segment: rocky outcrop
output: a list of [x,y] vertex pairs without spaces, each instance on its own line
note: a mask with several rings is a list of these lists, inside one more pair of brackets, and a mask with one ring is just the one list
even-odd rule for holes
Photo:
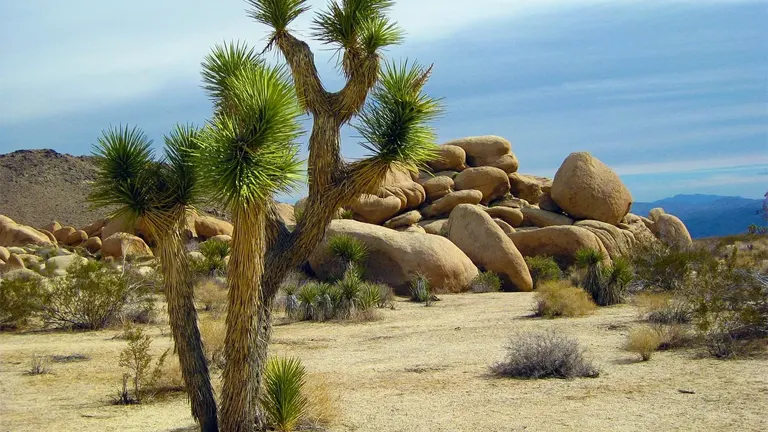
[[58,243],[69,244],[68,241],[70,235],[74,234],[77,230],[73,227],[69,226],[65,226],[53,232],[53,234],[56,239]]
[[486,204],[495,199],[502,197],[508,193],[510,188],[509,179],[506,173],[502,170],[498,168],[485,166],[466,169],[454,178],[454,187],[457,191],[466,190],[479,190],[482,194],[481,203]]
[[413,180],[410,172],[402,170],[391,170],[388,173],[379,191],[378,196],[383,197],[395,196],[400,200],[400,206],[398,211],[415,209],[425,201],[426,195],[424,188],[418,183]]
[[573,219],[562,214],[547,211],[535,208],[522,208],[520,210],[524,216],[524,225],[529,226],[533,226],[541,228],[550,226],[565,225],[571,225],[575,222]]
[[23,261],[19,256],[15,254],[11,254],[7,260],[5,260],[5,264],[0,265],[0,274],[8,273],[13,271],[22,270],[26,269],[25,265]]
[[295,226],[296,222],[294,206],[286,203],[276,203],[276,208],[278,215],[282,221],[287,227],[291,228]]
[[524,214],[520,209],[516,208],[507,207],[501,206],[497,206],[483,209],[493,218],[498,218],[508,223],[511,227],[515,228],[520,226],[524,219]]
[[427,218],[437,218],[437,217],[450,214],[455,207],[461,204],[479,204],[483,196],[482,192],[475,190],[465,190],[450,193],[422,209],[421,213]]
[[628,229],[622,229],[616,226],[603,222],[591,220],[585,220],[574,223],[577,226],[588,230],[599,238],[612,260],[621,256],[629,256],[637,243],[633,232]]
[[599,238],[587,229],[575,226],[550,226],[550,227],[527,230],[518,230],[508,236],[514,243],[523,256],[537,256],[546,255],[555,258],[561,266],[568,266],[574,264],[574,255],[581,248],[591,248],[603,252],[608,260],[608,253]]
[[101,250],[102,246],[102,241],[100,237],[92,237],[87,240],[83,246],[83,247],[91,253],[95,253]]
[[437,157],[428,163],[429,167],[436,172],[449,170],[452,171],[461,171],[467,168],[466,161],[466,153],[464,149],[457,146],[447,144],[438,147],[438,153]]
[[551,196],[561,209],[576,219],[589,219],[601,221],[614,225],[618,224],[629,211],[632,201],[632,196],[616,173],[602,162],[587,152],[571,153],[557,171],[552,185]]
[[88,261],[87,259],[78,255],[73,254],[69,255],[57,256],[49,258],[45,262],[45,272],[50,276],[62,276],[67,273],[68,268],[76,263],[83,263]]
[[447,227],[448,219],[439,219],[435,220],[423,220],[417,224],[424,229],[426,233],[435,235],[439,235],[443,236],[448,233],[446,229]]
[[538,179],[536,178],[518,173],[513,173],[508,175],[510,186],[510,193],[515,196],[524,199],[532,204],[537,204],[543,194],[543,192]]
[[450,214],[448,228],[448,238],[457,246],[481,269],[492,271],[498,274],[502,280],[505,290],[524,291],[529,291],[533,290],[531,276],[523,257],[508,236],[493,220],[490,216],[479,207],[474,205],[463,204],[456,207]]
[[364,271],[366,279],[388,284],[399,294],[408,295],[409,285],[418,273],[424,275],[430,282],[435,293],[458,292],[467,291],[472,280],[478,273],[477,268],[463,252],[447,239],[440,236],[410,232],[400,232],[387,228],[351,220],[334,220],[328,227],[325,238],[317,247],[308,260],[312,269],[320,278],[326,278],[333,260],[327,249],[328,238],[340,234],[347,234],[359,240],[366,245],[369,257],[365,260]]
[[511,173],[516,172],[519,166],[518,160],[511,151],[511,143],[502,137],[488,135],[490,136],[478,136],[462,138],[448,142],[444,145],[452,145],[460,147],[465,150],[466,156],[467,164],[474,167],[483,166],[495,167],[501,169],[507,173]]
[[557,213],[561,213],[562,209],[556,204],[549,193],[543,193],[539,199],[539,208],[543,210]]
[[199,238],[203,240],[219,235],[227,235],[231,236],[233,232],[233,225],[226,221],[209,216],[196,216],[194,225],[195,230]]
[[355,215],[355,218],[363,222],[374,224],[380,224],[396,215],[400,210],[402,204],[400,198],[394,196],[390,196],[383,198],[369,194],[363,194],[350,206]]
[[52,245],[53,243],[46,235],[32,227],[20,224],[5,216],[0,215],[0,246],[10,247],[15,246],[36,245],[40,246],[47,245]]
[[103,241],[101,252],[103,257],[107,257],[120,258],[132,256],[152,256],[153,254],[148,245],[140,238],[130,233],[119,232],[112,235]]
[[403,227],[407,227],[413,225],[417,223],[422,219],[422,215],[417,210],[413,210],[395,217],[391,219],[384,223],[384,226],[390,228],[395,229]]
[[70,246],[78,246],[88,240],[88,236],[86,232],[82,230],[77,230],[69,235],[67,238],[66,244]]
[[454,185],[453,178],[445,176],[434,176],[436,177],[431,177],[421,180],[421,184],[426,194],[426,200],[431,202],[441,198],[453,191]]
[[649,216],[652,222],[649,228],[658,239],[663,243],[669,246],[679,248],[686,248],[691,247],[693,243],[689,232],[684,224],[680,219],[673,215],[665,213],[660,207],[652,210]]

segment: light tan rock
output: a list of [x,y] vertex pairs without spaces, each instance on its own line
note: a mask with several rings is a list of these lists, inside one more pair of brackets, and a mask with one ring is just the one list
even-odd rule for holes
[[659,219],[659,217],[665,214],[666,214],[663,208],[657,207],[657,208],[650,209],[648,218],[652,221],[655,222]]
[[355,215],[355,218],[363,222],[374,224],[380,224],[391,218],[400,211],[402,202],[397,196],[390,196],[382,198],[369,194],[363,194],[350,206]]
[[463,138],[451,141],[445,144],[461,147],[465,150],[467,164],[474,167],[485,166],[495,167],[501,169],[507,173],[511,173],[517,171],[519,164],[516,157],[511,151],[511,144],[505,139],[500,136],[476,136]]
[[58,230],[53,233],[58,243],[68,244],[68,240],[69,236],[76,232],[76,228],[69,226],[65,226]]
[[206,241],[218,241],[227,243],[231,243],[232,239],[232,236],[224,234],[214,236],[207,239]]
[[483,195],[481,203],[486,204],[493,200],[505,196],[509,191],[509,179],[506,173],[500,169],[492,167],[478,167],[474,168],[469,168],[459,173],[454,180],[454,187],[457,191],[464,190],[479,190]]
[[515,228],[514,228],[509,224],[503,220],[498,218],[493,218],[493,220],[502,230],[505,234],[509,234],[515,232]]
[[406,226],[402,226],[394,229],[399,232],[409,233],[413,233],[426,234],[426,232],[424,228],[418,225],[410,225]]
[[109,220],[106,218],[96,220],[90,224],[81,228],[82,230],[86,232],[89,237],[95,237]]
[[619,227],[603,222],[591,220],[578,221],[573,225],[584,228],[590,231],[600,239],[611,259],[615,259],[619,257],[629,257],[633,251],[636,244],[636,240],[633,232],[627,229],[620,229]]
[[508,236],[493,220],[488,214],[476,205],[463,204],[456,207],[450,214],[448,228],[448,238],[462,250],[479,268],[492,271],[498,274],[502,280],[504,289],[508,290],[527,291],[532,291],[532,282],[530,273],[522,256]]
[[19,256],[15,254],[11,254],[10,256],[2,266],[0,266],[0,274],[3,274],[15,271],[20,270],[26,269],[25,265],[23,261]]
[[425,201],[426,195],[424,188],[418,183],[413,180],[410,172],[404,170],[394,169],[389,171],[383,183],[383,186],[379,189],[378,196],[383,198],[390,196],[398,197],[401,201],[400,210],[408,210],[415,209]]
[[452,145],[443,145],[438,147],[438,154],[437,158],[427,163],[433,171],[439,171],[450,170],[453,171],[461,171],[467,168],[466,161],[466,153],[464,149],[460,147]]
[[536,178],[518,173],[509,174],[510,189],[510,193],[515,196],[524,199],[530,203],[534,204],[538,203],[543,193],[538,180]]
[[434,235],[411,232],[400,232],[387,228],[350,220],[334,220],[328,227],[325,238],[317,247],[309,259],[310,266],[320,278],[325,278],[329,270],[333,265],[333,259],[327,248],[328,238],[340,234],[347,234],[363,242],[367,246],[368,256],[364,265],[364,273],[366,280],[381,282],[392,286],[396,293],[406,296],[409,292],[409,284],[419,274],[424,275],[430,282],[435,293],[461,292],[468,290],[472,279],[478,274],[478,270],[468,257],[446,238]]
[[101,250],[102,246],[102,242],[101,238],[97,237],[92,237],[87,240],[83,246],[85,249],[92,253],[95,253]]
[[413,210],[406,213],[397,216],[391,219],[384,223],[384,226],[390,228],[395,229],[403,227],[407,227],[415,224],[419,222],[422,218],[421,213],[417,210]]
[[49,231],[44,229],[40,229],[37,231],[39,231],[45,235],[52,244],[56,245],[59,243],[58,242],[52,232]]
[[0,246],[10,247],[31,245],[44,246],[53,245],[50,239],[43,233],[29,226],[18,224],[10,218],[0,215]]
[[425,231],[425,232],[429,234],[445,236],[447,233],[447,227],[448,219],[438,219],[436,220],[423,220],[417,224],[422,227]]
[[41,228],[49,232],[53,233],[57,231],[62,228],[61,224],[57,221],[52,221]]
[[101,252],[104,257],[122,258],[132,256],[138,257],[145,256],[154,256],[148,245],[141,238],[131,234],[122,232],[116,232],[103,241]]
[[286,226],[290,228],[295,226],[296,222],[294,206],[286,203],[276,203],[276,209],[280,218]]
[[10,252],[9,251],[6,247],[2,246],[0,246],[0,260],[7,261],[10,256]]
[[483,195],[479,190],[464,190],[450,193],[422,209],[421,213],[427,218],[436,218],[440,216],[449,214],[458,204],[479,204]]
[[52,257],[45,261],[45,273],[52,276],[59,276],[65,274],[69,267],[77,263],[84,263],[88,261],[86,258],[74,254],[72,255],[68,255]]
[[561,213],[562,209],[556,204],[549,193],[543,193],[539,199],[539,208],[543,210],[557,213]]
[[571,266],[574,262],[574,256],[579,249],[586,248],[591,248],[602,252],[606,258],[606,263],[610,262],[609,254],[598,237],[587,229],[570,225],[572,226],[553,226],[528,230],[518,229],[509,236],[524,257],[545,255],[553,257],[563,266]]
[[195,227],[198,237],[205,239],[223,234],[231,236],[233,232],[233,225],[226,221],[209,216],[198,216],[195,220]]
[[522,208],[531,208],[534,206],[529,203],[526,200],[509,195],[505,196],[493,201],[490,205],[492,207],[497,207]]
[[426,200],[431,202],[443,197],[444,196],[453,191],[454,183],[452,178],[445,176],[438,176],[425,179],[421,182],[421,184],[426,194]]
[[530,225],[542,228],[544,227],[560,225],[571,225],[575,222],[573,219],[562,214],[555,213],[535,208],[522,208],[521,211],[524,216],[524,225]]
[[498,218],[505,221],[512,227],[517,227],[521,225],[524,219],[523,212],[519,208],[515,208],[500,206],[494,206],[496,207],[484,208],[484,210],[493,218]]
[[650,229],[661,242],[669,246],[679,248],[688,248],[692,246],[693,242],[685,224],[678,218],[673,215],[664,213],[655,215],[656,219],[651,226]]
[[576,219],[592,219],[615,225],[619,223],[629,211],[632,203],[632,196],[617,174],[602,162],[587,152],[570,153],[556,173],[551,192],[552,199],[567,213]]
[[77,246],[88,240],[88,236],[86,232],[82,230],[77,230],[68,236],[66,244],[70,246]]

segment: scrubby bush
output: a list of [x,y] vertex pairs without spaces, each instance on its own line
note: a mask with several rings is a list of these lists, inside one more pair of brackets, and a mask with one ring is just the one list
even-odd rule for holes
[[[152,390],[161,377],[164,365],[170,349],[167,350],[157,358],[154,368],[152,365],[153,357],[150,353],[151,338],[139,327],[126,329],[127,347],[120,353],[119,366],[126,368],[127,372],[123,376],[123,390],[118,398],[120,401],[127,402],[134,401],[139,404],[147,396],[152,396],[148,392]],[[133,395],[127,395],[126,383],[129,379],[133,387]]]
[[29,320],[40,308],[43,297],[43,293],[40,282],[36,279],[25,277],[16,277],[7,279],[0,279],[0,330],[7,329],[14,329],[26,325]]
[[711,253],[701,248],[678,248],[666,246],[660,243],[638,244],[633,254],[633,264],[638,282],[646,290],[676,291],[683,287],[687,279],[698,264],[711,258]]
[[599,370],[585,357],[585,353],[576,340],[561,335],[553,331],[548,332],[539,332],[523,333],[513,336],[507,347],[507,355],[504,360],[491,366],[491,371],[500,376],[525,379],[556,378],[595,377],[599,376]]
[[476,293],[496,292],[500,290],[502,285],[501,280],[498,275],[491,271],[487,271],[485,272],[481,272],[471,281],[471,290]]
[[571,285],[567,280],[558,280],[556,281],[549,281],[540,285],[536,293],[536,298],[534,307],[534,311],[537,316],[550,318],[561,317],[574,317],[583,316],[591,313],[595,310],[596,306],[589,294],[582,289]]
[[196,274],[205,277],[221,277],[226,276],[226,262],[225,258],[230,254],[230,244],[225,241],[217,239],[210,239],[200,244],[198,250],[203,256],[203,259],[193,260],[190,261],[191,270]]
[[308,401],[304,391],[306,376],[306,371],[300,360],[296,358],[275,358],[270,359],[265,366],[261,403],[271,425],[281,431],[294,431],[300,420],[307,414]]
[[643,292],[635,295],[635,302],[641,310],[642,317],[651,323],[658,324],[686,324],[691,322],[692,318],[692,313],[691,306],[683,299],[666,292],[656,293]]
[[38,355],[33,355],[30,361],[29,368],[26,373],[28,375],[41,375],[50,373],[48,358],[44,356]]
[[367,258],[368,252],[364,243],[348,234],[338,234],[329,238],[327,245],[328,250],[335,260],[328,265],[330,278],[334,281],[343,278],[346,273],[353,267],[357,267],[361,273],[360,267]]
[[228,293],[224,286],[213,278],[207,278],[198,282],[195,287],[195,297],[203,304],[204,310],[215,314],[219,314],[226,310]]
[[629,262],[618,256],[610,266],[604,268],[605,255],[600,251],[589,248],[578,250],[575,256],[576,265],[585,270],[584,276],[581,282],[584,289],[590,294],[597,305],[606,306],[621,303],[627,291],[627,287],[633,276],[633,271]]
[[691,346],[696,341],[696,337],[691,332],[687,326],[680,324],[654,324],[652,326],[659,335],[662,340],[657,350],[667,350]]
[[[385,285],[367,282],[362,279],[357,267],[353,265],[348,269],[343,278],[332,284],[324,282],[311,281],[304,284],[294,292],[292,287],[286,303],[286,309],[294,319],[305,320],[324,321],[334,319],[344,320],[351,319],[371,320],[375,317],[374,310],[379,307],[384,307],[390,304],[392,300],[391,288]],[[295,306],[288,306],[288,301],[295,295]]]
[[134,277],[125,270],[119,271],[101,262],[91,260],[84,262],[76,262],[69,268],[65,276],[50,279],[47,286],[43,291],[41,306],[41,315],[45,323],[53,326],[80,329],[100,329],[116,322],[122,314],[132,319],[148,317],[154,308],[154,301],[152,295],[152,285],[142,279]]
[[531,257],[525,257],[533,282],[533,288],[536,289],[541,282],[560,279],[562,277],[562,273],[557,263],[552,257],[546,256],[535,256]]
[[337,395],[332,394],[331,387],[332,380],[322,375],[312,374],[307,374],[303,390],[308,402],[301,423],[303,429],[314,430],[325,430],[337,419],[339,414],[337,405],[338,401]]
[[421,275],[419,275],[410,283],[410,300],[416,302],[425,303],[425,306],[430,306],[433,299],[431,284],[425,276]]
[[658,349],[662,342],[662,338],[659,332],[654,328],[647,326],[632,329],[629,334],[625,347],[627,351],[639,354],[643,362],[651,359],[653,353]]
[[225,329],[226,331],[225,322],[216,320],[202,320],[199,324],[199,328],[203,345],[203,349],[208,363],[211,367],[216,368],[223,369],[226,360],[224,353]]

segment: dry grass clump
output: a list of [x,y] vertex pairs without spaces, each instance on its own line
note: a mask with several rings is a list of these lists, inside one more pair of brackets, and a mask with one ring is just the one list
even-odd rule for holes
[[662,337],[656,329],[647,326],[643,326],[630,331],[625,348],[627,351],[639,354],[643,362],[651,359],[652,355],[660,346],[662,342]]
[[555,280],[542,283],[538,289],[536,295],[536,302],[534,306],[535,315],[549,318],[562,317],[577,317],[587,315],[591,313],[596,309],[596,305],[592,300],[591,296],[582,289],[571,285],[569,281],[565,280]]
[[199,323],[199,328],[203,344],[204,353],[210,367],[222,369],[225,363],[224,349],[225,333],[226,328],[224,321],[212,320],[201,320]]
[[205,311],[210,312],[217,315],[222,313],[226,310],[228,293],[224,286],[215,279],[211,278],[206,278],[197,284],[195,288],[195,296],[203,306]]
[[584,351],[576,340],[564,336],[554,331],[548,332],[532,332],[519,334],[512,337],[507,347],[507,354],[506,359],[491,366],[491,371],[495,374],[500,376],[524,379],[557,378],[593,377],[599,376],[599,369],[586,359]]
[[692,311],[690,305],[682,299],[674,296],[668,292],[654,293],[649,293],[645,292],[637,295],[634,300],[635,304],[640,308],[643,318],[652,323],[661,324],[686,324],[691,322],[692,318]]
[[301,421],[303,427],[315,429],[326,428],[338,420],[339,416],[338,405],[338,396],[333,394],[331,390],[331,379],[325,375],[315,374],[307,374],[303,390],[308,402],[304,415]]
[[50,373],[48,358],[44,356],[38,355],[34,355],[30,360],[30,364],[28,369],[25,375],[42,375]]

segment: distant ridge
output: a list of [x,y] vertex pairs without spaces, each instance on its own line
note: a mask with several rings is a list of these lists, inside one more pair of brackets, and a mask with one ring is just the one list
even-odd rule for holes
[[762,206],[763,200],[739,197],[699,194],[682,194],[648,203],[644,202],[637,202],[632,205],[631,212],[645,217],[652,208],[661,207],[667,212],[679,217],[686,225],[693,238],[700,238],[745,233],[750,224],[765,226],[765,221],[758,213]]

